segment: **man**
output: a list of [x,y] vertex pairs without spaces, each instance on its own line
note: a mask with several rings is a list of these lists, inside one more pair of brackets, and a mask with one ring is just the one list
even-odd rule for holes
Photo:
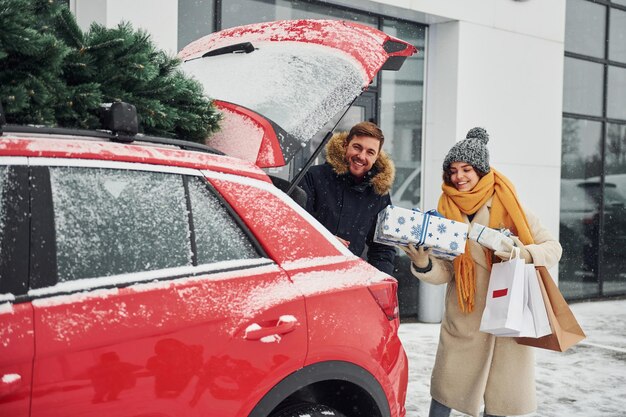
[[352,127],[349,133],[345,132],[334,134],[326,146],[326,164],[311,167],[304,177],[301,186],[307,194],[306,210],[310,213],[356,255],[361,257],[367,244],[367,261],[380,270],[390,275],[393,271],[393,264],[396,248],[372,242],[378,214],[381,210],[391,203],[390,192],[395,174],[395,168],[392,161],[382,150],[384,139],[383,133],[378,126],[370,122],[361,122]]

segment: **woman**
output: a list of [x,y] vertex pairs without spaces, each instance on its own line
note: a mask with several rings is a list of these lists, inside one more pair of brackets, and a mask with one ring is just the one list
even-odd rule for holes
[[[452,409],[477,417],[484,402],[485,416],[506,416],[528,414],[536,410],[533,348],[517,344],[513,338],[499,337],[478,331],[484,307],[492,262],[510,258],[510,252],[493,252],[468,239],[466,251],[452,262],[431,257],[427,249],[410,246],[405,250],[412,260],[411,271],[419,279],[432,284],[448,284],[445,313],[442,321],[438,349],[431,380],[432,401],[429,417],[448,417]],[[486,145],[490,137],[483,128],[473,128],[468,133],[466,139],[455,144],[448,153],[443,164],[443,192],[438,203],[438,211],[447,218],[468,223],[474,222],[498,229],[503,227],[513,231],[513,239],[526,262],[549,268],[557,264],[562,252],[561,246],[539,222],[537,218],[522,208],[512,185],[507,178],[489,166],[489,156]]]

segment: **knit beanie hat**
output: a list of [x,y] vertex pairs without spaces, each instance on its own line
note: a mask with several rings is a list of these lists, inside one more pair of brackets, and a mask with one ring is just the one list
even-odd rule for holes
[[450,150],[446,156],[443,163],[443,169],[446,173],[453,162],[465,162],[471,165],[475,168],[484,173],[490,172],[489,157],[489,153],[486,146],[489,140],[489,136],[486,130],[480,127],[476,127],[469,130],[465,139],[455,144]]

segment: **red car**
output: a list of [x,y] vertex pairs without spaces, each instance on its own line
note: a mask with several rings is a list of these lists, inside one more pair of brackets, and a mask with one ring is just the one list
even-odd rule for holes
[[[193,143],[134,135],[133,128],[114,123],[104,131],[80,131],[3,125],[0,140],[0,416],[232,417],[359,416],[403,416],[407,382],[407,359],[398,336],[397,282],[356,257],[283,192],[276,188],[266,173],[254,164]],[[366,51],[368,59],[379,56],[377,67],[415,52],[413,47],[370,28],[342,22],[278,22],[283,37],[294,43],[289,31],[306,34],[310,40],[327,28],[354,28],[343,42],[336,36],[332,43],[355,42],[355,33],[367,34],[379,48]],[[288,144],[303,139],[249,103],[237,107],[226,97],[214,96],[264,128],[256,159],[270,160],[263,150],[273,149],[276,163],[289,161]],[[273,40],[265,40],[253,45],[260,50]],[[365,82],[375,75],[362,72]],[[210,35],[225,40],[224,33]],[[113,105],[112,114],[124,103]]]

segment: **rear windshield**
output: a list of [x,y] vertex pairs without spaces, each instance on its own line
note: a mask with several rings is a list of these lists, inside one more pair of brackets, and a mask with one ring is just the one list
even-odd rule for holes
[[183,64],[185,72],[190,73],[203,84],[205,92],[209,97],[238,104],[254,111],[276,123],[283,129],[300,141],[308,141],[334,116],[362,92],[364,75],[360,73],[360,66],[355,63],[350,56],[339,51],[317,45],[298,42],[263,42],[253,45],[258,49],[248,54],[241,53],[212,56],[188,61]]

